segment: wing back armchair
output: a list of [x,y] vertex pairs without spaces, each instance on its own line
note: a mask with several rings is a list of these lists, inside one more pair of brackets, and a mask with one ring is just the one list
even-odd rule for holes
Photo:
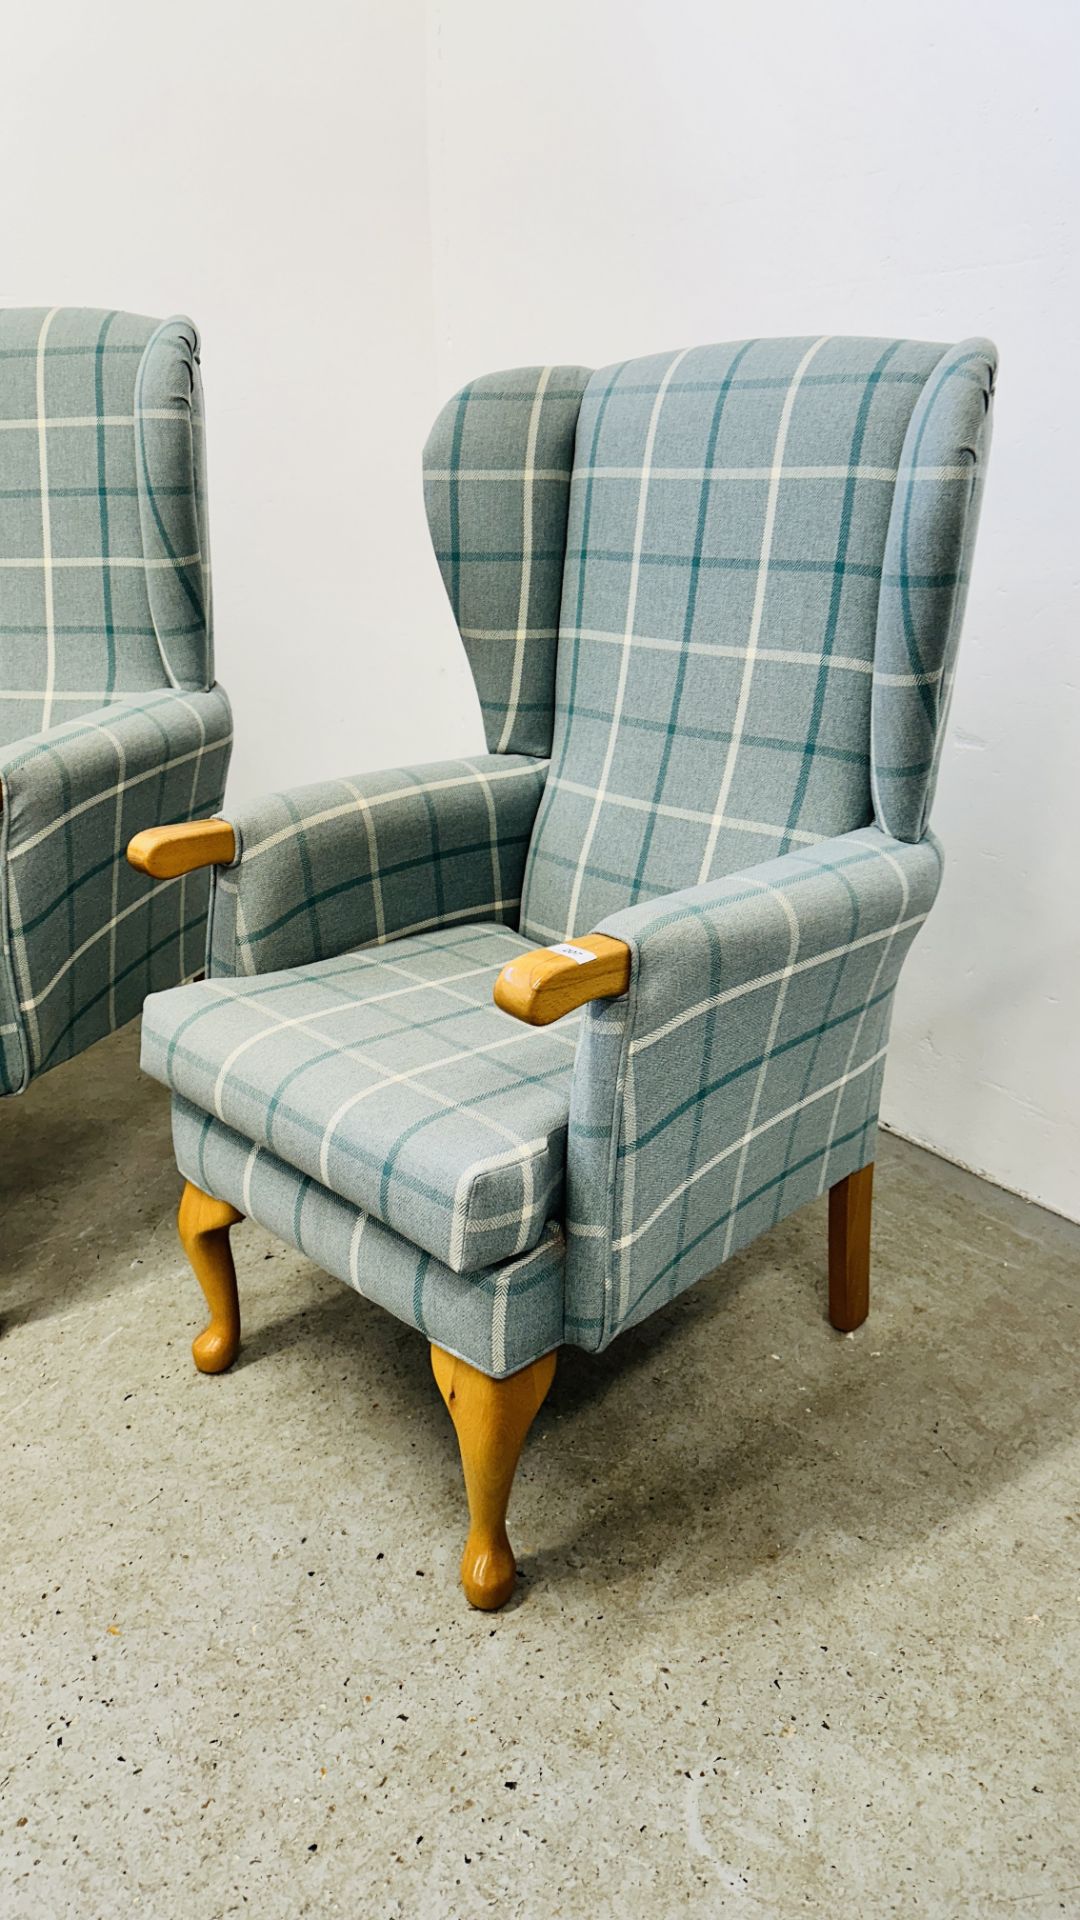
[[564,1341],[597,1351],[804,1202],[830,1190],[830,1318],[846,1330],[866,1317],[874,1140],[892,997],[903,957],[936,896],[942,856],[927,826],[986,459],[995,355],[990,345],[829,338],[746,341],[587,370],[529,369],[477,379],[443,409],[425,452],[425,488],[434,546],[480,695],[488,754],[271,795],[228,821],[142,837],[130,855],[151,873],[190,859],[215,861],[208,981],[150,999],[144,1022],[144,1066],[172,1089],[183,1239],[212,1310],[194,1356],[205,1371],[229,1365],[240,1335],[228,1227],[246,1213],[424,1333],[459,1437],[472,1519],[462,1577],[474,1605],[500,1606],[515,1579],[504,1519],[516,1458]]
[[166,878],[148,888],[123,859],[131,832],[151,822],[189,820],[221,804],[231,742],[229,703],[213,679],[198,334],[188,319],[157,320],[119,312],[61,308],[0,310],[0,1094],[20,1092],[36,1076],[137,1014],[147,991],[174,985],[201,967],[209,885],[203,873]]

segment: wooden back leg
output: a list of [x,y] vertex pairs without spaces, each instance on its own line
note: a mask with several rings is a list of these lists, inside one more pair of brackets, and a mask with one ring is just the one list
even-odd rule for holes
[[869,1275],[873,1172],[873,1162],[831,1187],[829,1195],[829,1318],[833,1327],[842,1332],[853,1331],[865,1321],[869,1310]]

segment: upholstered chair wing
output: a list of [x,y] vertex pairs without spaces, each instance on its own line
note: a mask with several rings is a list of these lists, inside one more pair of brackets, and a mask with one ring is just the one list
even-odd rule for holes
[[696,348],[601,369],[522,368],[473,382],[441,412],[425,452],[425,488],[434,548],[477,685],[489,752],[463,761],[357,776],[269,797],[226,821],[140,836],[128,856],[149,874],[214,863],[208,981],[150,998],[144,1021],[143,1065],[172,1090],[183,1236],[212,1312],[194,1355],[208,1372],[229,1365],[240,1337],[229,1225],[246,1213],[424,1334],[460,1441],[472,1522],[461,1571],[473,1604],[500,1606],[515,1577],[504,1521],[515,1461],[564,1341],[597,1351],[805,1202],[829,1191],[829,1318],[848,1331],[867,1314],[872,1163],[892,999],[902,961],[938,891],[942,854],[928,827],[988,447],[995,354],[988,345],[811,337]]
[[551,748],[567,521],[577,421],[589,371],[576,366],[517,369],[473,380],[439,415],[424,451],[425,502],[435,553],[476,684],[489,749],[494,753],[523,752],[547,757]]
[[155,320],[117,311],[0,309],[0,1092],[12,1092],[138,1013],[146,993],[186,979],[201,967],[209,886],[202,872],[146,884],[123,859],[131,832],[151,822],[188,820],[220,806],[232,740],[226,695],[214,685],[198,334],[188,319]]

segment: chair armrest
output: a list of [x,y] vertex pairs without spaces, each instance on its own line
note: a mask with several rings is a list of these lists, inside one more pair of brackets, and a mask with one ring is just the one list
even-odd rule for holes
[[935,899],[941,871],[941,852],[933,838],[906,844],[868,826],[683,891],[621,909],[600,924],[609,938],[624,941],[634,957],[627,997],[585,1009],[581,1017],[571,1094],[567,1167],[567,1253],[564,1312],[568,1336],[598,1347],[716,1266],[789,1212],[872,1160],[893,994],[903,959]]
[[[208,972],[212,975],[253,975],[298,966],[436,927],[473,922],[516,922],[526,856],[548,764],[528,756],[482,755],[446,762],[377,771],[271,794],[230,810],[235,846],[230,864],[213,868]],[[224,839],[218,859],[227,858]]]
[[211,815],[222,805],[232,738],[230,706],[221,688],[185,691],[170,688],[129,695],[0,751],[4,811],[0,823],[0,1001],[10,1000],[15,1021],[16,1085],[62,1061],[138,1013],[149,987],[170,986],[203,965],[208,884],[203,874],[186,877],[182,867],[158,868],[150,879],[131,870],[122,850],[155,822]]
[[601,934],[592,934],[579,941],[535,949],[509,962],[498,976],[493,991],[495,1003],[505,1012],[526,1023],[536,1026],[546,1025],[592,1000],[620,996],[628,991],[631,965],[631,948],[623,941]]
[[127,860],[132,867],[154,878],[172,878],[210,866],[232,864],[236,856],[236,838],[232,826],[220,817],[146,829],[134,836],[127,846]]

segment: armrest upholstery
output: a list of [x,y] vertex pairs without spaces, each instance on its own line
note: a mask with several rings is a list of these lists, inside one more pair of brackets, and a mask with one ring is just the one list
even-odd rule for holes
[[266,796],[231,815],[237,855],[231,866],[214,868],[208,970],[215,975],[251,975],[296,966],[441,925],[484,920],[516,924],[526,853],[548,763],[528,756],[488,755],[361,775]]
[[789,1213],[874,1157],[874,1138],[893,992],[903,959],[937,892],[942,861],[936,840],[902,844],[872,826],[792,853],[740,873],[613,914],[599,931],[626,942],[632,956],[629,994],[590,1005],[584,1016],[572,1092],[568,1149],[567,1337],[598,1349]]
[[151,822],[183,819],[221,804],[232,738],[230,709],[221,688],[204,691],[163,690],[122,699],[0,752],[0,997],[11,1004],[5,1076],[15,1091],[37,1072],[62,1060],[138,1013],[146,993],[195,972],[201,963],[207,883],[201,878],[164,878],[151,887],[123,859],[128,838]]

